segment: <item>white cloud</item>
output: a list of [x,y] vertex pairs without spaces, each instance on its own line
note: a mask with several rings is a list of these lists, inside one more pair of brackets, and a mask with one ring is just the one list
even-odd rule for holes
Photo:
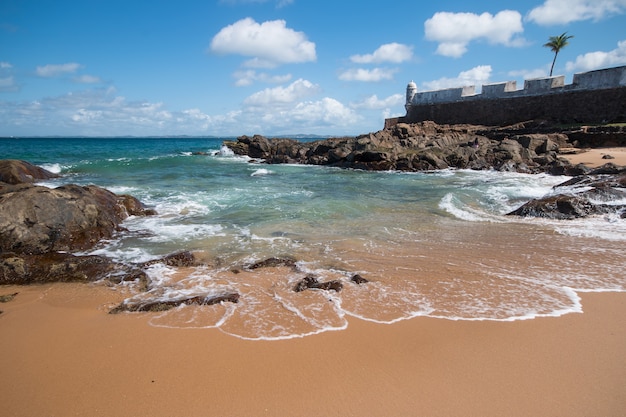
[[351,61],[356,63],[363,64],[388,62],[399,63],[410,60],[413,56],[412,47],[403,44],[395,43],[383,44],[371,54],[361,55],[354,55],[350,57]]
[[6,62],[0,62],[0,69],[11,69],[12,67],[12,65],[10,63]]
[[549,73],[549,64],[544,68],[540,68],[528,70],[523,70],[525,69],[520,70],[508,71],[508,75],[512,77],[520,78],[524,80],[530,79],[547,77]]
[[352,81],[375,82],[383,80],[389,80],[393,79],[393,75],[399,70],[395,69],[390,69],[378,68],[368,69],[358,68],[356,69],[350,69],[345,71],[339,75],[339,79],[345,81]]
[[78,83],[87,84],[97,84],[102,82],[102,80],[98,77],[90,75],[81,75],[74,78],[74,81]]
[[519,12],[510,10],[499,11],[495,16],[488,13],[483,13],[479,15],[471,13],[460,13],[438,12],[424,23],[426,39],[438,42],[437,54],[452,57],[460,57],[467,51],[467,47],[470,42],[476,40],[483,40],[493,44],[501,44],[507,46],[521,46],[525,41],[516,35],[523,32],[522,17]]
[[50,64],[43,66],[38,66],[36,69],[36,74],[41,77],[54,77],[72,73],[74,73],[82,66],[77,63],[66,63],[64,64]]
[[5,91],[13,89],[15,86],[14,76],[8,76],[10,77],[0,78],[0,91]]
[[274,88],[268,88],[253,94],[244,100],[244,105],[263,107],[280,106],[293,103],[301,99],[319,93],[319,86],[316,85],[307,80],[298,79],[286,87],[279,86]]
[[626,0],[547,0],[541,5],[531,10],[528,14],[528,19],[540,25],[552,25],[565,24],[576,21],[587,20],[599,21],[600,20],[614,14],[621,14],[626,12]]
[[316,60],[315,43],[309,41],[303,32],[298,32],[286,27],[286,22],[282,20],[267,21],[260,24],[250,18],[245,18],[223,28],[213,37],[210,47],[211,51],[221,54],[236,54],[253,57],[244,64],[249,67],[264,68],[272,68],[282,64],[310,62]]
[[291,80],[292,76],[291,74],[279,75],[271,75],[267,73],[260,73],[254,70],[248,70],[244,71],[236,71],[233,75],[236,80],[235,85],[238,86],[247,86],[251,85],[256,81],[276,84],[283,83],[287,82]]
[[289,129],[293,133],[293,129],[316,129],[331,128],[335,130],[339,127],[352,126],[361,118],[352,110],[333,98],[326,97],[316,101],[305,101],[297,103],[295,106],[287,108],[277,112],[268,112],[264,113],[261,120],[263,124],[258,126],[258,129],[279,131]]
[[578,55],[574,62],[570,61],[566,63],[566,70],[570,72],[575,71],[588,71],[605,67],[617,66],[622,65],[626,65],[626,40],[618,41],[618,47],[615,49],[607,52],[601,51],[590,52],[583,55]]
[[404,105],[405,101],[405,96],[402,94],[395,94],[388,97],[384,99],[379,99],[377,95],[374,94],[357,103],[352,103],[351,106],[353,108],[374,109],[372,110],[385,109],[391,107],[400,106]]
[[478,87],[489,82],[492,70],[491,65],[481,65],[483,66],[478,66],[466,71],[460,72],[458,76],[454,78],[448,78],[444,77],[437,80],[424,83],[424,90],[436,90],[448,88],[459,87],[474,85]]

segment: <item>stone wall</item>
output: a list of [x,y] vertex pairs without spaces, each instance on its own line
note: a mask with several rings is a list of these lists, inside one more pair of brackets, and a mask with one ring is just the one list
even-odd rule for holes
[[541,119],[556,123],[593,123],[626,122],[626,66],[593,71],[574,75],[572,84],[565,84],[562,76],[526,80],[523,89],[517,91],[515,81],[495,84],[483,85],[481,94],[474,94],[474,86],[416,93],[406,105],[407,114],[403,117],[385,120],[385,127],[390,127],[399,122],[412,123],[430,120],[440,124],[457,124],[462,123],[492,125],[505,125],[531,120]]
[[[430,120],[440,124],[456,124],[463,123],[487,125],[507,125],[530,120],[546,120],[551,122],[564,124],[575,123],[595,123],[626,122],[626,87],[609,89],[565,92],[556,94],[509,98],[502,98],[452,102],[448,103],[417,105],[411,106],[405,117],[398,118],[397,122],[414,123]],[[388,124],[395,124],[390,120]]]

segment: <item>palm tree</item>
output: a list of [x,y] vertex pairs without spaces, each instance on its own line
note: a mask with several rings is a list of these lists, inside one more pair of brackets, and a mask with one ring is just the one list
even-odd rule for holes
[[558,36],[551,36],[548,42],[542,46],[547,47],[555,53],[550,72],[550,77],[552,76],[553,70],[556,60],[558,54],[560,50],[564,47],[569,44],[568,40],[574,37],[573,35],[567,35],[567,31]]

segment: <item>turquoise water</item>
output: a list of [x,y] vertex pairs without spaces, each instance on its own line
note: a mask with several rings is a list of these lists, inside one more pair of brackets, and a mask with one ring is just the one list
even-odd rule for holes
[[[66,183],[95,184],[120,194],[131,194],[158,212],[158,216],[127,219],[123,225],[128,231],[90,251],[124,262],[141,262],[180,250],[192,250],[207,266],[178,269],[154,265],[148,272],[153,282],[150,292],[133,294],[132,299],[156,298],[169,299],[192,295],[235,291],[241,293],[241,302],[210,307],[184,307],[152,316],[151,323],[156,326],[187,327],[216,327],[229,334],[248,339],[281,339],[346,328],[350,316],[386,324],[423,315],[458,320],[514,320],[581,312],[578,291],[623,291],[626,287],[625,221],[615,217],[600,217],[570,222],[515,218],[503,215],[531,199],[548,193],[565,178],[538,175],[450,170],[427,173],[369,172],[299,165],[268,165],[235,156],[221,146],[223,138],[42,138],[0,140],[0,157],[25,160],[61,174],[61,178],[43,183],[51,188]],[[338,279],[345,283],[342,292],[307,291],[295,294],[292,287],[309,272],[321,280]],[[245,265],[273,256],[289,256],[298,260],[298,271],[277,267],[248,271]],[[356,272],[371,282],[357,287],[348,280]]]

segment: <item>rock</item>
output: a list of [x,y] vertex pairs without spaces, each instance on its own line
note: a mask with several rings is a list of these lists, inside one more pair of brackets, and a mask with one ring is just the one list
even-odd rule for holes
[[[543,217],[555,219],[571,219],[585,217],[592,215],[616,214],[623,218],[626,213],[626,205],[622,202],[626,200],[626,169],[622,169],[616,174],[592,174],[580,175],[554,187],[556,194],[529,201],[519,208],[508,214],[515,215],[537,217]],[[600,167],[597,172],[613,171],[613,167]]]
[[146,286],[148,278],[144,272],[136,268],[116,263],[106,258],[94,255],[86,256],[78,256],[67,253],[61,253],[55,252],[43,254],[22,254],[6,252],[0,254],[0,284],[18,285],[38,283],[61,282],[91,282],[106,279],[115,283],[138,280],[142,288]]
[[296,267],[296,261],[291,258],[280,258],[272,257],[255,263],[247,266],[247,269],[252,269],[252,270],[260,268],[273,267],[284,267],[282,266],[291,267]]
[[54,189],[40,186],[23,184],[0,188],[0,250],[28,254],[40,254],[59,251],[78,251],[90,249],[101,239],[111,238],[119,228],[120,223],[130,215],[148,215],[153,213],[144,209],[141,203],[131,196],[119,196],[109,191],[96,186],[65,185]]
[[238,293],[223,293],[225,294],[214,295],[214,294],[195,296],[185,298],[181,298],[173,300],[162,300],[135,302],[129,301],[123,302],[108,312],[110,314],[117,314],[121,312],[151,312],[166,311],[181,305],[193,305],[206,306],[213,305],[225,302],[238,303],[240,296]]
[[370,282],[369,281],[358,274],[356,274],[351,277],[350,281],[358,285],[366,283]]
[[15,160],[0,160],[0,181],[9,184],[13,184],[32,183],[38,180],[43,180],[57,178],[58,175],[37,166],[31,164],[25,161]]
[[148,261],[141,264],[141,267],[144,268],[156,264],[163,264],[168,266],[183,267],[187,267],[197,265],[196,260],[194,254],[188,251],[181,251],[166,256],[158,259]]
[[12,301],[19,293],[17,292],[9,294],[1,295],[0,296],[0,303],[4,303]]
[[431,121],[412,124],[400,123],[388,129],[351,138],[343,137],[303,143],[292,139],[270,139],[257,135],[251,137],[243,136],[234,141],[227,141],[223,144],[238,154],[260,159],[267,163],[295,163],[332,166],[366,170],[391,170],[414,171],[434,170],[450,168],[493,169],[530,173],[554,172],[561,175],[569,164],[567,160],[557,161],[561,166],[554,166],[561,148],[571,147],[566,134],[558,131],[547,132],[545,126],[536,126],[529,123],[516,126],[487,128],[483,126],[459,125],[437,125]]
[[297,283],[293,290],[296,292],[300,292],[309,289],[333,290],[336,292],[342,291],[343,285],[340,280],[333,280],[321,283],[317,279],[317,278],[311,275],[307,275],[307,276]]

